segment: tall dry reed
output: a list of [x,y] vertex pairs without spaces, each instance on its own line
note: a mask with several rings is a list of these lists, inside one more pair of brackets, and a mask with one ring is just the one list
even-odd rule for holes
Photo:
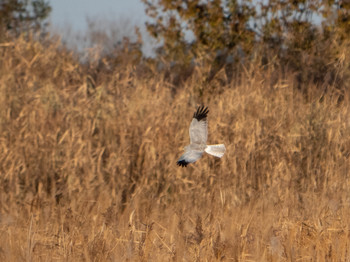
[[[97,67],[83,65],[71,54],[54,42],[41,43],[20,38],[12,44],[0,46],[0,188],[0,261],[201,261],[345,261],[349,259],[350,192],[349,165],[350,145],[349,96],[339,102],[336,92],[325,94],[310,86],[308,99],[295,88],[292,79],[274,78],[276,73],[253,65],[242,73],[241,81],[219,86],[205,81],[200,68],[182,86],[174,87],[159,73],[137,74],[134,67],[127,64],[111,71],[99,71]],[[199,161],[185,168],[178,168],[176,161],[189,139],[188,128],[194,110],[201,104],[209,105],[209,143],[225,143],[227,151],[221,160],[206,155]]]

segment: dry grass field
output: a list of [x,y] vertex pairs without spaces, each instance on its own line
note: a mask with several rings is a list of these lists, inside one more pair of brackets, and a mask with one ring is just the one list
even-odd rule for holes
[[[0,261],[350,261],[350,115],[348,94],[340,101],[335,90],[325,94],[310,85],[308,98],[294,87],[293,79],[275,78],[277,68],[263,69],[253,65],[242,73],[242,80],[223,85],[225,76],[219,72],[220,83],[204,81],[203,69],[199,69],[181,86],[174,88],[161,73],[139,74],[133,66],[126,63],[112,70],[98,70],[93,65],[85,66],[56,43],[27,42],[20,38],[0,48]],[[225,143],[227,150],[222,160],[206,155],[198,162],[185,168],[177,167],[176,162],[189,140],[188,127],[195,108],[202,104],[209,106],[209,143]]]

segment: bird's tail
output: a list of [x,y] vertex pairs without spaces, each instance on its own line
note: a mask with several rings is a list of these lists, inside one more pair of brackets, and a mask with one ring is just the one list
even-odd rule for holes
[[205,152],[216,157],[217,157],[221,158],[224,154],[226,150],[225,145],[223,144],[219,144],[215,145],[207,145],[206,149],[205,147]]

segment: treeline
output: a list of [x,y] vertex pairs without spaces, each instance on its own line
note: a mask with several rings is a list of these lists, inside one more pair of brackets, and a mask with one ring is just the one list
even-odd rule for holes
[[[142,37],[137,29],[138,40],[134,42],[127,39],[115,45],[115,49],[101,55],[98,64],[98,71],[105,70],[127,64],[139,67],[139,72],[162,71],[176,87],[189,77],[198,67],[207,68],[203,76],[203,85],[209,84],[216,78],[215,85],[223,85],[233,81],[240,81],[243,72],[252,65],[268,70],[276,71],[276,79],[294,76],[296,88],[305,91],[312,84],[327,91],[331,87],[342,93],[348,88],[349,70],[348,54],[350,38],[350,3],[346,1],[271,0],[267,1],[249,1],[223,0],[199,1],[167,0],[157,1],[143,0],[147,15],[152,19],[146,25],[150,35],[159,42],[154,57],[146,58],[142,52]],[[51,10],[49,4],[43,0],[10,0],[1,2],[0,11],[0,39],[7,42],[5,35],[17,35],[32,29],[44,31],[46,25],[45,22]]]
[[[147,7],[147,14],[153,18],[153,22],[147,24],[148,30],[152,36],[164,43],[157,51],[158,58],[173,63],[173,72],[187,70],[195,63],[212,65],[207,77],[210,81],[220,70],[224,69],[229,81],[241,71],[242,67],[248,67],[252,62],[266,68],[268,66],[273,69],[281,69],[282,74],[294,74],[298,89],[303,89],[314,83],[326,89],[330,85],[339,89],[347,88],[349,73],[348,53],[350,26],[350,3],[346,1],[271,0],[267,1],[238,1],[234,0],[190,1],[176,1],[166,0],[157,2],[144,0]],[[192,41],[187,41],[189,35]]]
[[18,36],[19,34],[33,30],[37,31],[42,30],[47,26],[47,18],[51,11],[49,3],[44,0],[4,0],[0,2],[0,40],[2,41],[6,40],[6,35],[9,34],[12,36]]

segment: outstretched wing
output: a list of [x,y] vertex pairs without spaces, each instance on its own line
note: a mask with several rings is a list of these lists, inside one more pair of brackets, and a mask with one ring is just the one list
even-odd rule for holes
[[192,163],[198,160],[202,156],[203,152],[192,150],[188,150],[183,154],[177,162],[177,165],[184,167],[185,167],[190,163]]
[[202,107],[198,107],[197,111],[194,113],[192,122],[191,122],[189,130],[190,140],[191,144],[206,144],[208,134],[207,123],[207,115],[209,111],[207,106],[205,109],[203,105]]

